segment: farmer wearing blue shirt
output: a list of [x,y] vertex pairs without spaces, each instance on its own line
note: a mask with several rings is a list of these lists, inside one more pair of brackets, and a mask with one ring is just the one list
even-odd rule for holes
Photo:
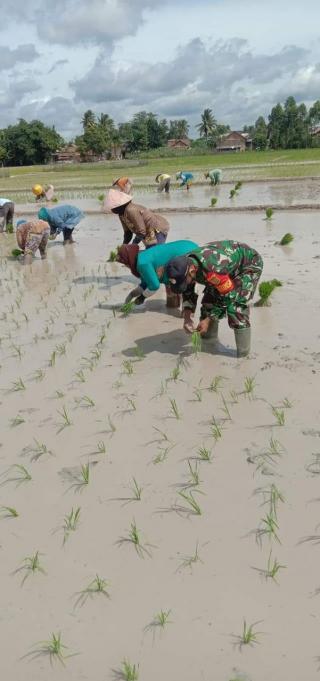
[[172,258],[188,254],[196,247],[195,242],[187,240],[180,240],[165,244],[161,244],[145,250],[140,251],[138,245],[134,244],[123,245],[119,248],[118,253],[117,261],[122,264],[126,265],[131,271],[133,275],[140,279],[140,284],[132,290],[126,298],[126,302],[133,300],[137,304],[142,304],[148,298],[155,294],[162,284],[166,284],[167,300],[167,307],[180,307],[180,296],[173,293],[170,287],[168,278],[165,271],[165,267]]
[[50,238],[53,239],[62,231],[65,245],[74,243],[73,235],[73,230],[78,223],[85,217],[83,212],[76,207],[69,205],[59,205],[58,207],[50,208],[42,207],[38,213],[38,218],[47,222],[50,226]]
[[178,180],[180,179],[181,181],[180,186],[182,189],[185,185],[188,191],[193,181],[193,174],[190,172],[183,171],[179,171],[176,175],[176,179]]

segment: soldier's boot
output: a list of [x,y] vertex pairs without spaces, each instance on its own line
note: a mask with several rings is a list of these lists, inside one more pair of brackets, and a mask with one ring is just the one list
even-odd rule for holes
[[212,343],[217,343],[218,339],[218,332],[219,324],[218,320],[214,319],[210,319],[208,330],[202,337],[205,339],[209,339],[210,340],[214,342]]
[[251,327],[245,327],[247,328],[235,329],[234,328],[234,332],[238,358],[248,356],[251,346]]
[[180,294],[173,292],[170,286],[166,286],[166,305],[168,308],[175,309],[180,308],[181,301],[181,297]]

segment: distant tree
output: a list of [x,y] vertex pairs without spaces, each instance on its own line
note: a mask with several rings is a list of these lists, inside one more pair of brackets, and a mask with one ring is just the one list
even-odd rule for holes
[[199,131],[200,137],[204,137],[207,142],[209,137],[214,137],[215,129],[217,125],[216,121],[213,114],[212,109],[206,108],[201,115],[201,121],[196,127]]
[[320,100],[317,100],[310,108],[308,117],[310,126],[312,127],[319,126],[320,124]]
[[286,144],[285,131],[285,116],[284,111],[282,106],[279,102],[277,105],[273,107],[269,116],[268,132],[268,136],[270,147],[274,149],[285,148]]
[[186,119],[180,119],[176,120],[170,120],[169,135],[169,139],[177,139],[187,137],[189,133],[189,127],[190,127]]
[[22,165],[44,164],[48,162],[55,151],[64,144],[64,139],[57,133],[54,127],[45,126],[41,121],[35,120],[30,123],[21,118],[17,125],[10,126],[3,131],[3,138],[2,145],[6,152],[5,160],[6,164],[15,166]]
[[93,127],[96,123],[96,118],[95,114],[92,110],[88,109],[84,114],[81,122],[83,127],[84,132],[87,128]]
[[267,148],[268,142],[268,130],[267,125],[264,118],[261,115],[256,121],[253,128],[252,137],[254,148],[263,150]]

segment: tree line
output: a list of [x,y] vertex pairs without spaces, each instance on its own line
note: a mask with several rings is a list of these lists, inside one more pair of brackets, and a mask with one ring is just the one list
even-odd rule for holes
[[[115,149],[120,150],[123,156],[127,154],[139,154],[166,146],[169,139],[188,137],[190,128],[187,119],[168,120],[164,118],[160,119],[155,113],[143,111],[134,114],[129,122],[117,124],[106,112],[98,116],[91,110],[87,110],[82,117],[82,134],[76,137],[74,141],[83,159],[90,155],[107,158],[113,154]],[[311,133],[320,125],[320,100],[316,101],[308,110],[304,103],[298,105],[293,97],[288,97],[284,104],[278,103],[272,109],[267,120],[260,115],[254,124],[244,126],[243,131],[250,134],[255,149],[276,149],[303,148],[320,145],[320,139]],[[37,120],[29,122],[20,119],[16,125],[11,125],[0,131],[0,164],[8,166],[43,164],[48,163],[52,158],[53,154],[66,143],[53,127],[49,127]],[[217,121],[211,108],[206,108],[201,115],[200,121],[197,126],[198,138],[192,141],[192,146],[201,147],[210,151],[214,150],[220,137],[230,131],[230,126]]]

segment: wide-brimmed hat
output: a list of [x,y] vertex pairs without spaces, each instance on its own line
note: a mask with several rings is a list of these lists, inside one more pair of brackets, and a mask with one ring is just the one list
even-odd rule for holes
[[117,208],[126,204],[132,201],[133,197],[127,193],[114,189],[110,189],[108,193],[104,202],[104,208],[111,210]]
[[122,192],[123,191],[124,191],[126,186],[129,181],[129,178],[127,177],[118,177],[112,184],[112,186],[116,188],[120,188]]

